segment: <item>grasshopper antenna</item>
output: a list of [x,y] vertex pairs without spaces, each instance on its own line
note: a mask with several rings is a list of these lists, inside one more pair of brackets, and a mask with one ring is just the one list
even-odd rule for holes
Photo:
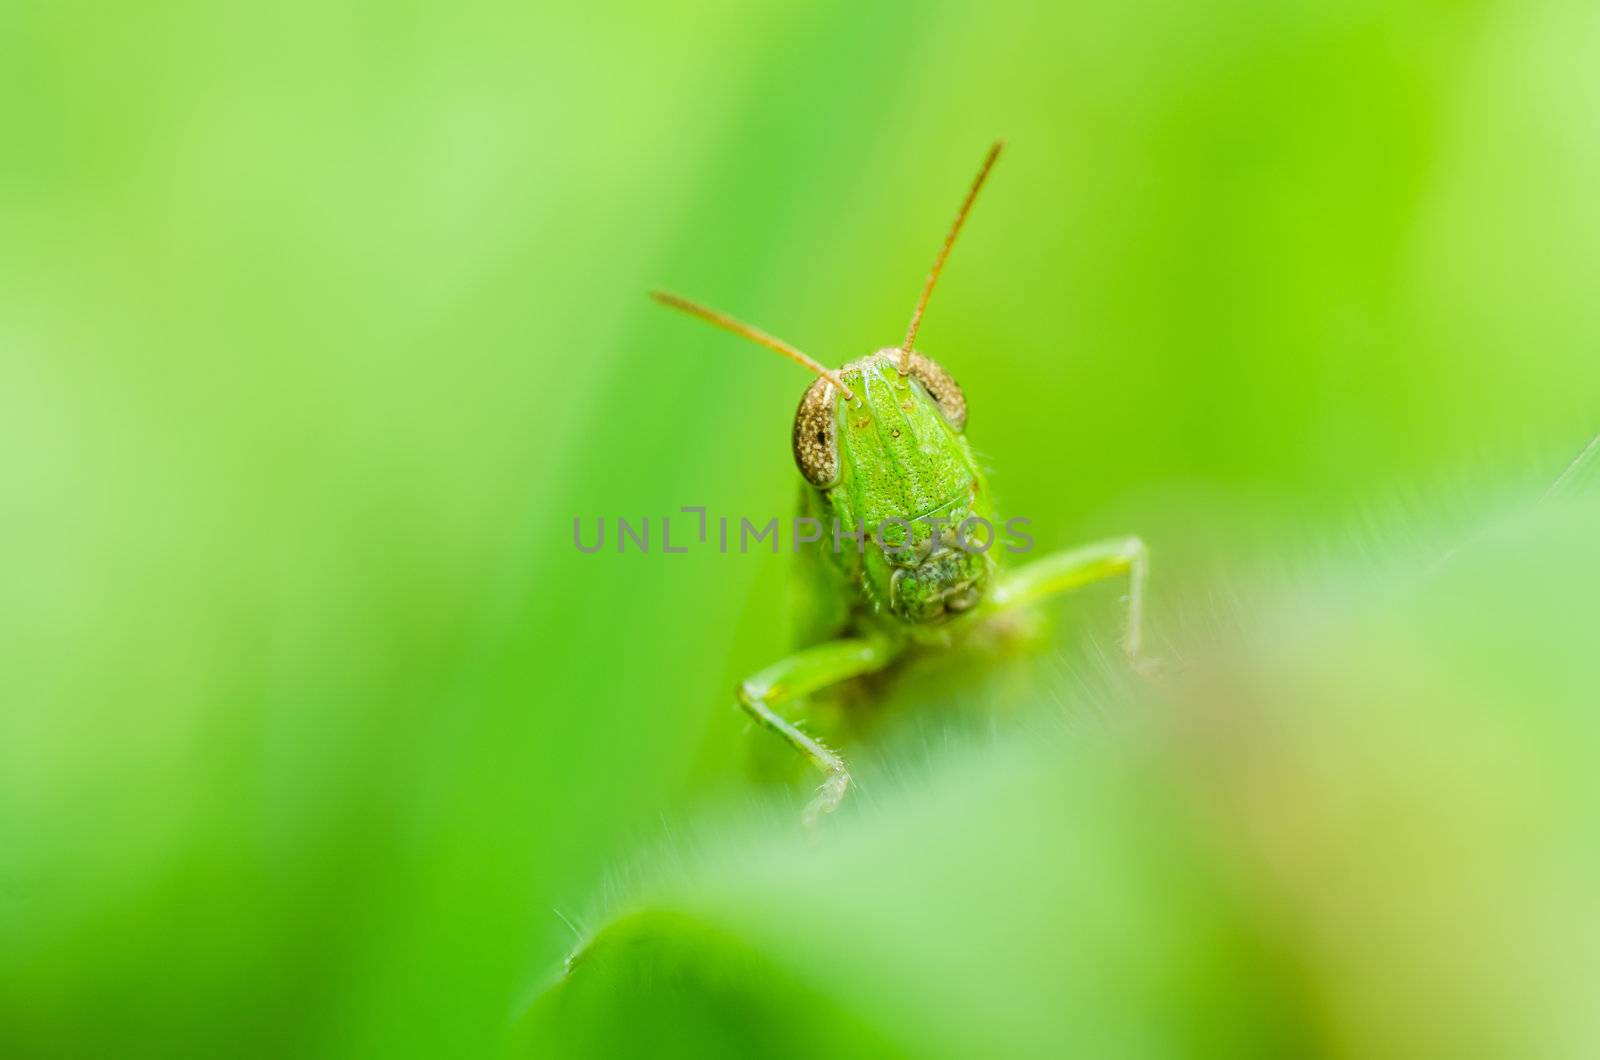
[[926,306],[955,240],[1004,145],[1004,140],[997,140],[990,149],[954,220],[935,261],[913,313],[901,351],[899,371],[904,375],[910,372],[910,355]]
[[659,303],[682,311],[745,338],[774,351],[832,383],[849,400],[855,400],[856,394],[833,372],[826,368],[819,362],[787,343],[761,330],[705,306],[666,292],[652,290],[649,295]]

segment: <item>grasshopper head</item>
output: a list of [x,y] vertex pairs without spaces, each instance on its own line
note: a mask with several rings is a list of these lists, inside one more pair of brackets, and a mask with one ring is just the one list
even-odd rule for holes
[[[793,445],[797,467],[809,484],[824,490],[836,483],[840,473],[839,424],[885,422],[890,443],[902,439],[902,430],[914,432],[924,446],[946,433],[960,434],[966,425],[967,409],[964,395],[954,379],[937,362],[914,350],[908,357],[896,349],[884,349],[840,369],[837,378],[849,388],[850,394],[842,393],[830,378],[818,377],[803,395],[794,420]],[[889,448],[921,450],[908,432],[905,440]],[[858,411],[854,420],[841,420],[839,409],[853,407]],[[855,427],[858,443],[867,441],[866,425]]]
[[[913,349],[923,314],[955,240],[1002,148],[998,141],[990,149],[963,202],[928,275],[900,347],[880,350],[835,372],[781,339],[708,307],[665,292],[651,292],[657,300],[779,353],[817,376],[799,404],[793,428],[794,457],[802,475],[815,490],[822,512],[850,533],[858,527],[873,535],[871,544],[839,561],[873,607],[909,624],[926,624],[972,607],[981,599],[991,562],[986,553],[994,534],[986,488],[963,433],[967,412],[961,389],[941,366]],[[987,522],[982,550],[969,547],[973,519]]]
[[981,598],[989,572],[986,551],[993,535],[982,477],[963,432],[967,412],[964,396],[952,377],[931,358],[890,348],[843,367],[837,377],[855,396],[847,397],[827,378],[819,378],[804,394],[794,421],[794,455],[803,477],[819,492],[822,512],[848,531],[863,527],[869,536],[861,553],[849,549],[839,559],[852,568],[868,598],[902,622],[923,625],[973,607]]

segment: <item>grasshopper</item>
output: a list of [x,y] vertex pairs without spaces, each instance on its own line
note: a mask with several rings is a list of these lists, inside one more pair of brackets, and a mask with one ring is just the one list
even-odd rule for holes
[[807,827],[840,804],[852,780],[842,756],[783,715],[785,705],[828,687],[887,668],[914,645],[943,646],[995,616],[1095,581],[1126,575],[1129,586],[1123,648],[1130,661],[1139,664],[1148,553],[1140,537],[1122,537],[1048,555],[1004,571],[990,548],[955,547],[941,528],[995,523],[989,489],[965,433],[968,407],[962,391],[945,367],[914,347],[922,317],[949,253],[1004,144],[993,144],[950,227],[916,304],[903,342],[831,370],[792,345],[708,307],[665,292],[650,292],[657,301],[760,344],[802,366],[817,377],[802,394],[792,427],[793,456],[803,480],[801,512],[824,526],[881,528],[856,548],[823,550],[810,572],[837,610],[825,635],[739,684],[737,704],[759,724],[779,735],[826,775],[802,816]]

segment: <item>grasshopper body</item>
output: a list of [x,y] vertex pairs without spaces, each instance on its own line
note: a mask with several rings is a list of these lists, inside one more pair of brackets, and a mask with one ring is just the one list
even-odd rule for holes
[[951,247],[1001,148],[998,142],[990,151],[935,260],[903,342],[831,371],[787,343],[702,305],[656,291],[654,298],[777,351],[817,375],[798,406],[792,434],[795,461],[805,482],[802,509],[825,530],[821,570],[830,598],[842,605],[827,638],[805,647],[742,682],[736,693],[741,708],[813,761],[826,777],[802,818],[809,824],[838,805],[852,781],[841,756],[782,715],[780,706],[832,685],[886,668],[913,643],[946,643],[976,622],[1092,581],[1125,574],[1129,577],[1128,622],[1122,646],[1132,660],[1139,656],[1147,559],[1144,544],[1132,536],[1044,556],[1014,570],[1002,570],[994,554],[994,518],[987,484],[964,434],[968,408],[960,387],[942,366],[913,347],[920,320]]

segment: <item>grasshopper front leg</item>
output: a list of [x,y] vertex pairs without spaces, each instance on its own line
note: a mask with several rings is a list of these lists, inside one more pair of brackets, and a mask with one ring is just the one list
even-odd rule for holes
[[1145,587],[1148,575],[1148,549],[1139,537],[1127,537],[1099,542],[1049,555],[1003,575],[985,606],[985,611],[995,613],[1015,608],[1101,580],[1126,574],[1129,580],[1127,619],[1122,645],[1127,656],[1138,668],[1142,643],[1143,609]]
[[754,719],[783,738],[826,774],[823,784],[803,813],[802,821],[809,827],[822,815],[836,809],[846,792],[851,779],[846,765],[836,753],[773,710],[778,704],[860,675],[884,669],[899,653],[901,647],[883,639],[845,638],[822,643],[801,650],[769,666],[742,683],[737,692],[739,704]]

